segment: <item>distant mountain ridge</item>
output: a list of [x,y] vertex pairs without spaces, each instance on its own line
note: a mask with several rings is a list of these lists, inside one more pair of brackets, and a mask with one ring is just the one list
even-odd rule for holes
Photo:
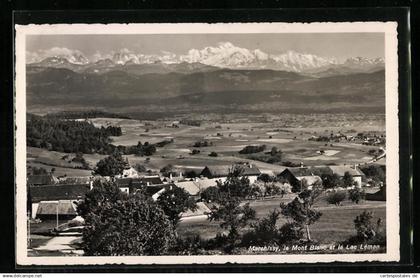
[[[372,69],[379,70],[384,68],[384,60],[380,58],[371,59],[360,57],[350,58],[341,63],[334,58],[322,57],[311,54],[305,54],[290,50],[281,54],[269,54],[257,49],[251,50],[236,46],[229,42],[222,42],[215,46],[209,46],[202,49],[191,49],[184,55],[178,55],[168,52],[163,52],[159,54],[139,54],[126,49],[103,55],[97,54],[94,60],[90,60],[79,51],[72,52],[69,50],[51,57],[44,57],[40,54],[38,61],[27,63],[31,68],[44,68],[48,67],[61,68],[67,68],[77,72],[102,73],[117,69],[140,74],[149,73],[163,73],[172,71],[177,72],[190,73],[197,70],[202,71],[210,71],[222,68],[233,69],[266,69],[304,73],[314,73],[343,68],[350,69],[354,72],[372,72]],[[34,55],[27,55],[35,60]],[[141,70],[141,67],[148,68],[148,70]],[[154,65],[155,70],[151,70]]]

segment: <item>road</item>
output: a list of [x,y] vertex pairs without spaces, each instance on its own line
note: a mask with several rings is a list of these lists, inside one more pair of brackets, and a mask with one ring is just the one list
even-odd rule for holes
[[57,236],[48,241],[44,244],[35,248],[33,248],[34,251],[49,252],[56,252],[64,254],[73,254],[82,255],[84,251],[76,249],[74,245],[75,244],[81,241],[81,237],[79,236]]

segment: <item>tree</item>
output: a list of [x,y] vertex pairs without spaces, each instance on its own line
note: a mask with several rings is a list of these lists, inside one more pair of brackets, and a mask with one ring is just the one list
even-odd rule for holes
[[342,182],[340,178],[337,174],[327,174],[325,173],[321,175],[322,183],[325,189],[326,188],[330,188],[339,187],[342,183]]
[[211,211],[208,216],[210,221],[221,221],[220,226],[222,228],[228,230],[227,243],[225,247],[226,252],[231,253],[235,248],[239,242],[240,235],[239,233],[240,229],[246,227],[255,217],[255,210],[250,207],[248,203],[243,204],[241,203],[243,199],[251,194],[251,187],[249,183],[249,179],[245,177],[241,177],[242,171],[241,167],[232,167],[225,182],[218,182],[217,186],[220,195],[211,209]]
[[213,186],[206,188],[201,194],[201,200],[209,203],[217,201],[220,197],[220,193],[218,188],[214,186]]
[[355,229],[356,229],[358,237],[367,240],[372,238],[376,236],[375,226],[372,222],[373,218],[373,212],[365,211],[363,213],[357,216],[354,220]]
[[346,192],[344,191],[336,191],[338,192],[333,192],[329,193],[326,199],[329,204],[333,204],[337,206],[340,206],[342,201],[345,200],[346,196]]
[[175,235],[172,225],[163,211],[150,197],[142,194],[132,194],[130,195],[122,193],[114,183],[95,181],[93,187],[93,189],[87,193],[84,200],[79,203],[77,208],[78,214],[84,218],[85,222],[85,228],[83,231],[83,242],[82,247],[86,256],[94,256],[160,255],[166,254],[174,241]]
[[276,179],[268,174],[264,173],[263,173],[259,175],[257,179],[258,180],[259,180],[265,183],[272,182]]
[[122,174],[124,169],[128,166],[128,163],[127,163],[119,152],[114,152],[113,154],[103,159],[98,162],[95,169],[94,170],[93,174],[104,176],[109,176],[113,177],[117,175],[121,175]]
[[350,174],[347,170],[344,174],[342,181],[342,183],[344,186],[345,187],[350,187],[354,185],[354,180],[351,174]]
[[290,219],[297,225],[303,228],[305,228],[306,232],[307,240],[309,241],[313,240],[311,238],[309,226],[318,221],[322,214],[322,213],[312,208],[317,198],[320,194],[320,190],[316,189],[310,190],[306,189],[300,193],[294,200],[287,204],[281,203],[280,205],[282,214]]
[[171,222],[173,227],[175,228],[179,221],[181,217],[180,216],[181,213],[186,211],[189,209],[195,211],[197,207],[195,202],[193,198],[182,188],[174,186],[170,186],[170,188],[165,190],[157,199],[157,203],[168,217]]
[[176,172],[174,166],[171,164],[169,164],[165,166],[160,170],[160,174],[161,172],[163,176],[168,177],[172,174],[176,174]]
[[349,192],[349,199],[353,202],[357,204],[362,200],[365,199],[366,194],[365,191],[360,188],[356,187],[355,187],[347,192]]
[[241,199],[238,197],[232,197],[228,198],[226,194],[225,196],[218,200],[221,202],[217,206],[213,206],[209,215],[209,221],[221,221],[220,227],[224,229],[228,230],[227,243],[225,251],[231,253],[235,248],[238,243],[240,236],[239,232],[241,228],[245,227],[249,224],[251,220],[255,219],[255,210],[250,207],[248,203],[241,205]]

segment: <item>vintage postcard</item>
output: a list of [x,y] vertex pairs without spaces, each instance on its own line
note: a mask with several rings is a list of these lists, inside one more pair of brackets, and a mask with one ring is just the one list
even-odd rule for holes
[[16,93],[16,256],[18,265],[146,264],[289,263],[385,261],[399,261],[399,181],[397,24],[392,22],[314,23],[144,24],[86,24],[16,25]]

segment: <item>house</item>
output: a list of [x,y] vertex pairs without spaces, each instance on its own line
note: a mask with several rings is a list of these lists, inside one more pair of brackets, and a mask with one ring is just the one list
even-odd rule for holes
[[278,176],[279,177],[283,178],[285,182],[289,183],[292,187],[292,192],[298,192],[302,191],[304,186],[308,186],[307,187],[311,186],[316,183],[322,182],[321,178],[318,176],[313,174],[313,173],[310,168],[304,167],[290,167],[281,172]]
[[158,185],[162,184],[162,179],[158,176],[143,176],[145,177],[133,178],[119,178],[115,180],[115,182],[120,189],[120,190],[124,192],[129,193],[138,189],[149,186],[154,185]]
[[64,177],[58,178],[58,183],[61,184],[90,184],[93,180],[93,178],[88,176],[84,176],[86,177]]
[[200,189],[197,184],[193,181],[185,181],[181,182],[174,182],[174,184],[176,187],[184,189],[187,192],[192,196],[198,196],[200,192]]
[[28,186],[28,198],[30,202],[30,210],[32,218],[49,218],[53,216],[50,214],[52,207],[55,207],[54,219],[58,213],[60,217],[74,217],[75,207],[69,204],[82,200],[86,193],[90,191],[90,184],[64,184],[62,185],[58,184],[56,185],[32,186]]
[[50,185],[58,183],[58,179],[50,173],[49,174],[33,175],[29,175],[27,178],[27,184],[31,186]]
[[139,175],[137,171],[137,169],[136,171],[133,167],[129,167],[125,169],[124,169],[122,174],[121,175],[117,175],[116,178],[135,178],[139,177]]
[[331,169],[332,173],[337,175],[341,178],[343,178],[346,172],[347,172],[351,175],[353,179],[357,184],[358,187],[361,187],[362,183],[362,181],[365,177],[364,173],[359,170],[356,166],[352,167],[348,166],[327,166]]
[[200,191],[200,193],[206,189],[210,187],[214,187],[217,186],[217,179],[198,179],[198,178],[194,180],[194,182],[199,189]]
[[77,209],[76,205],[73,201],[69,200],[60,200],[56,201],[41,201],[38,205],[36,213],[36,218],[43,219],[43,220],[48,219],[56,219],[57,217],[62,220],[65,219],[72,219],[77,216]]
[[240,167],[242,171],[241,176],[245,176],[249,179],[251,184],[255,182],[261,173],[257,166],[247,163],[245,163],[241,164],[230,165],[220,166],[206,166],[202,171],[200,175],[209,179],[215,179],[220,180],[224,182],[229,174],[233,167]]

